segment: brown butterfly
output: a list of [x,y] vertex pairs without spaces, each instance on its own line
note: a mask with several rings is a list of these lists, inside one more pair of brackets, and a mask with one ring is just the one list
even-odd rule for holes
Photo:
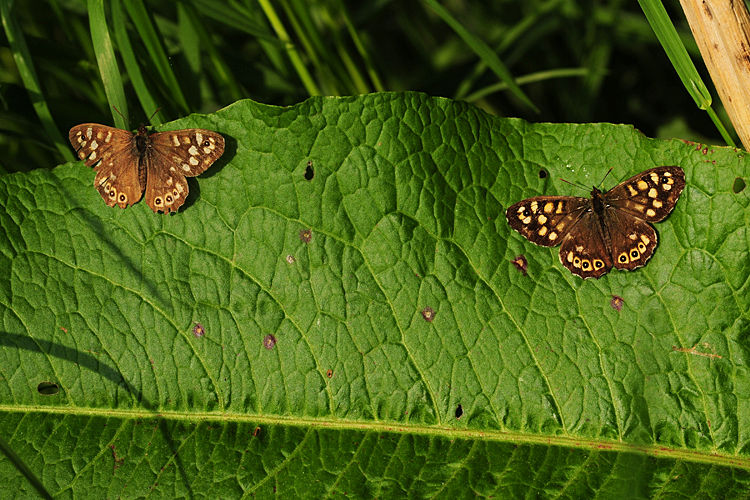
[[685,173],[679,166],[663,166],[644,171],[624,181],[608,191],[600,191],[597,187],[593,187],[590,198],[566,196],[539,196],[526,199],[514,204],[507,209],[506,215],[509,225],[533,243],[543,246],[562,245],[559,254],[560,262],[574,274],[583,278],[598,278],[607,273],[613,266],[619,269],[633,270],[644,265],[651,257],[657,244],[657,235],[650,222],[662,221],[672,211],[685,185]]
[[176,211],[184,202],[188,193],[187,177],[197,176],[206,170],[224,153],[224,138],[218,133],[201,129],[188,129],[148,134],[145,126],[141,126],[136,133],[99,124],[87,123],[72,127],[69,132],[69,139],[81,160],[85,160],[86,167],[97,163],[94,185],[108,205],[124,208],[139,201],[145,192],[146,203],[155,212],[162,211],[166,213]]

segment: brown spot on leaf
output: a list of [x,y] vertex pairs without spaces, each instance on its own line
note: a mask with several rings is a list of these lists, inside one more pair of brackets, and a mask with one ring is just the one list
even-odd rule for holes
[[289,264],[293,264],[296,262],[296,258],[292,255],[290,254],[286,256],[286,262]]
[[277,340],[274,335],[270,334],[264,337],[263,342],[264,347],[269,350],[273,349],[275,347]]
[[196,322],[193,328],[193,333],[196,338],[200,338],[204,336],[206,332],[205,333],[205,329],[201,323]]
[[515,259],[511,260],[511,261],[518,270],[520,272],[525,276],[527,275],[528,262],[524,255],[518,255]]
[[312,234],[311,229],[304,229],[300,231],[299,236],[301,241],[306,244],[310,242],[312,237]]
[[624,303],[624,299],[621,297],[613,294],[610,303],[611,307],[619,312],[620,311],[622,310]]
[[261,430],[262,429],[258,426],[256,426],[253,432],[253,436],[256,437],[260,434]]
[[326,373],[326,375],[329,379],[332,378],[333,374],[333,370],[332,369],[328,369]]
[[421,313],[425,321],[430,322],[434,320],[436,312],[431,307],[427,306],[421,311]]

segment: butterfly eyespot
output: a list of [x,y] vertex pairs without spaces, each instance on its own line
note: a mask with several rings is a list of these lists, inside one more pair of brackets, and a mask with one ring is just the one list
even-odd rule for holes
[[161,197],[156,197],[154,200],[154,204],[158,206],[160,206],[162,204],[162,200]]
[[127,199],[126,195],[123,193],[122,192],[119,196],[119,201],[121,202],[125,202]]
[[629,261],[627,254],[624,252],[619,255],[618,260],[621,263],[625,263]]
[[108,194],[110,198],[115,198],[116,196],[116,190],[112,189],[113,190],[110,190]]
[[639,254],[638,250],[634,249],[633,249],[630,254],[633,259],[634,259],[638,258],[640,254]]
[[597,259],[595,260],[594,261],[594,267],[597,269],[601,269],[604,265],[603,261]]
[[[202,143],[203,148],[204,147],[209,147],[211,145],[210,141],[206,140]],[[665,180],[664,182],[666,182]]]
[[587,260],[583,260],[581,265],[582,269],[587,270],[588,270],[590,266],[590,262]]
[[172,203],[173,199],[171,195],[167,195],[165,199],[166,201],[166,203],[170,204]]
[[638,248],[640,252],[645,252],[646,250],[646,246],[641,242],[638,243]]

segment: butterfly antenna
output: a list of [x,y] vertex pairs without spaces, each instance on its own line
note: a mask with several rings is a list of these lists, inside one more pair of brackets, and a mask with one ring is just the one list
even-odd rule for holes
[[610,168],[603,178],[601,182],[600,183],[599,187],[601,188],[602,185],[604,181],[612,170],[613,170],[614,167],[610,167]]
[[154,117],[161,109],[161,107],[158,107],[149,118],[148,121],[151,122],[151,121]]
[[116,106],[112,105],[112,108],[122,117],[125,122],[126,125],[129,121],[119,110]]
[[588,191],[588,188],[580,184],[569,181],[562,178],[559,178],[560,181],[567,183],[581,189]]

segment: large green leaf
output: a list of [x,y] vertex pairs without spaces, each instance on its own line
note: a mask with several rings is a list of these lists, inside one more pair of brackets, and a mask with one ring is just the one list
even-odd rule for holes
[[[396,494],[454,496],[494,495],[633,496],[739,493],[750,484],[749,258],[750,193],[731,189],[750,162],[736,150],[648,139],[629,126],[602,124],[530,124],[520,120],[495,118],[462,103],[410,93],[311,99],[288,109],[241,101],[211,116],[194,115],[162,129],[196,126],[217,130],[227,137],[227,152],[208,173],[190,183],[190,199],[177,216],[154,215],[144,202],[125,210],[107,208],[92,185],[93,172],[80,163],[0,177],[0,439],[0,477],[14,492],[101,497],[279,495],[384,497]],[[599,280],[580,280],[559,265],[556,249],[536,247],[508,228],[503,211],[510,203],[535,194],[586,194],[558,179],[597,185],[612,166],[605,187],[647,168],[670,164],[684,167],[688,184],[672,215],[657,227],[661,244],[647,266],[634,272],[613,271]],[[527,277],[510,261],[520,253],[528,259]],[[611,306],[612,295],[624,298],[622,311]]]

